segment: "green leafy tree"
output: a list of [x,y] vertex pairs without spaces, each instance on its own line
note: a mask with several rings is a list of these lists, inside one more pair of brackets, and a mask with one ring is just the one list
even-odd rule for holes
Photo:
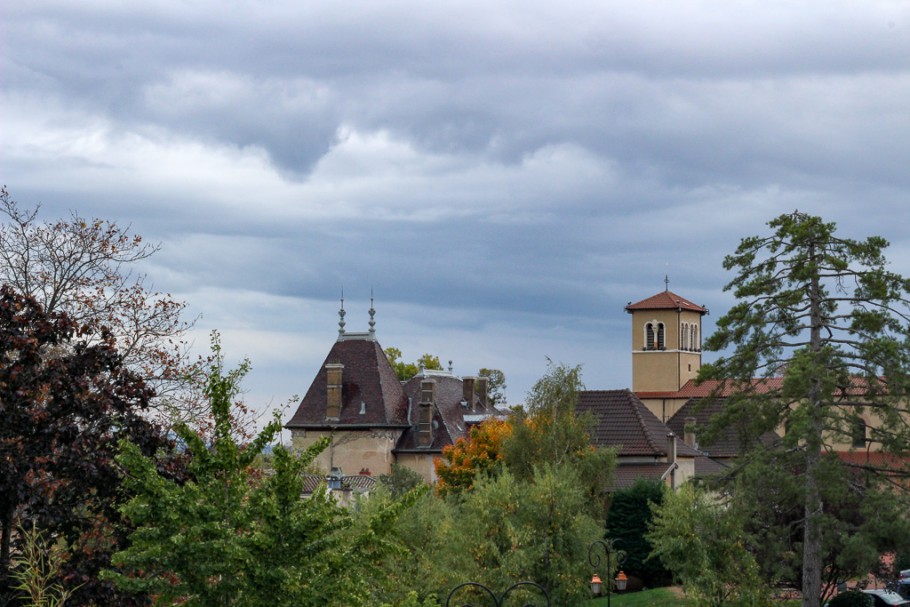
[[748,548],[748,538],[740,512],[728,508],[688,482],[678,492],[667,492],[662,504],[653,506],[653,521],[647,538],[653,547],[653,552],[683,585],[687,593],[695,602],[696,607],[770,607],[773,603],[770,596],[770,588],[761,577],[754,557]]
[[587,550],[592,540],[602,536],[602,523],[588,513],[588,496],[575,471],[570,468],[558,470],[545,465],[538,468],[531,480],[520,480],[506,470],[496,475],[478,477],[475,487],[452,500],[430,496],[407,517],[398,522],[397,535],[408,548],[406,555],[389,563],[389,574],[400,584],[399,593],[417,590],[422,598],[432,595],[443,597],[458,584],[469,580],[480,582],[500,592],[519,580],[534,580],[548,591],[554,605],[577,605],[591,597],[585,573],[588,569]]
[[301,499],[304,470],[327,445],[328,438],[316,443],[299,456],[280,446],[274,449],[273,474],[262,477],[253,462],[282,428],[277,417],[248,445],[239,444],[232,424],[231,407],[250,364],[245,360],[238,368],[225,373],[217,339],[206,391],[212,410],[214,433],[209,441],[182,424],[176,430],[191,457],[186,482],[174,482],[160,475],[155,460],[142,454],[133,444],[123,441],[118,461],[126,471],[125,486],[135,495],[123,508],[124,515],[136,525],[128,548],[116,554],[107,577],[128,590],[149,592],[159,605],[178,604],[203,607],[239,605],[246,607],[362,604],[368,599],[368,586],[364,575],[394,547],[384,539],[386,528],[410,502],[404,500],[378,512],[359,527],[360,532],[354,535],[352,513],[338,505],[324,487],[305,500]]
[[[718,380],[730,393],[722,413],[713,419],[713,430],[732,424],[749,429],[742,436],[746,445],[761,449],[756,438],[771,430],[786,428],[781,452],[798,454],[798,462],[788,469],[801,480],[801,583],[805,607],[818,607],[821,601],[826,529],[837,529],[829,521],[836,513],[825,510],[823,496],[833,474],[823,455],[840,443],[849,442],[859,424],[871,419],[871,448],[893,453],[910,453],[910,428],[905,424],[910,386],[910,332],[907,300],[910,282],[887,270],[883,253],[888,243],[878,236],[859,241],[838,237],[834,224],[796,211],[770,221],[771,235],[744,238],[736,252],[725,259],[724,267],[737,273],[726,289],[735,293],[738,303],[718,321],[716,333],[704,344],[707,350],[733,352],[700,369],[699,380]],[[863,465],[861,483],[867,488],[877,481],[892,482],[904,472],[872,463]],[[847,484],[850,472],[841,464],[835,477]]]
[[[420,600],[443,596],[457,584],[471,579],[475,572],[466,540],[458,531],[461,526],[459,504],[439,498],[431,492],[421,497],[406,516],[400,517],[393,524],[392,533],[405,550],[391,555],[384,562],[384,570],[373,577],[374,582],[381,581],[379,602],[394,605],[407,602],[410,594],[415,593]],[[375,492],[365,504],[367,508],[377,507],[377,502],[392,498]]]
[[496,369],[481,368],[478,372],[478,376],[488,378],[488,401],[494,405],[506,404],[506,400],[505,391],[507,387],[505,374],[502,370]]
[[418,359],[416,363],[407,363],[402,360],[402,353],[399,348],[389,347],[384,350],[386,356],[400,381],[406,381],[415,376],[420,372],[420,368],[431,370],[442,370],[442,366],[438,357],[429,354],[425,354]]
[[612,481],[615,464],[615,453],[612,449],[593,448],[588,430],[595,422],[590,414],[578,416],[575,412],[578,392],[584,388],[581,378],[581,367],[550,363],[547,373],[535,383],[527,397],[525,409],[516,410],[512,417],[512,432],[502,443],[503,460],[507,468],[520,480],[528,481],[534,478],[536,467],[545,464],[559,468],[564,466],[575,470],[589,497],[590,511],[601,520],[605,520],[607,491]]
[[[577,420],[573,411],[580,380],[579,368],[552,365],[548,373],[540,380],[529,398],[532,409],[509,420],[490,420],[472,430],[471,438],[448,449],[437,466],[442,481],[437,495],[428,497],[396,525],[396,535],[408,548],[406,558],[389,562],[389,573],[398,583],[399,592],[417,591],[421,600],[431,595],[443,597],[459,583],[475,579],[500,592],[518,580],[532,580],[547,588],[554,604],[578,605],[589,598],[588,572],[588,548],[593,540],[604,537],[604,490],[610,481],[616,460],[612,451],[592,449],[584,420]],[[520,442],[515,442],[514,430],[522,427]]]
[[392,464],[390,474],[386,475],[380,475],[377,480],[384,485],[389,491],[393,498],[398,498],[406,494],[410,491],[426,484],[422,476],[418,473],[400,464]]

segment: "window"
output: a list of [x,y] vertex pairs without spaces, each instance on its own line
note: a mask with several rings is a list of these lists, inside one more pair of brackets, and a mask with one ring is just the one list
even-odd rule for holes
[[663,323],[658,323],[657,336],[657,347],[660,351],[665,349],[665,327]]
[[852,448],[865,448],[866,444],[866,439],[867,427],[865,423],[861,418],[852,422],[851,441]]
[[685,350],[689,350],[689,323],[682,323],[681,328],[680,349]]
[[655,338],[654,327],[652,323],[647,323],[645,327],[646,333],[646,337],[645,350],[653,350],[655,346]]

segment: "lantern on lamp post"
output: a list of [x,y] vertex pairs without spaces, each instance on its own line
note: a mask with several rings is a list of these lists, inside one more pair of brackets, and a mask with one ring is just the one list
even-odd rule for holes
[[[606,578],[605,591],[607,598],[607,607],[611,606],[611,596],[614,588],[619,591],[625,590],[629,578],[620,570],[615,579],[611,579],[613,567],[620,567],[625,558],[625,553],[615,549],[614,540],[596,540],[589,546],[589,563],[595,570],[590,583],[591,590],[594,595],[599,595],[604,588],[604,583],[596,571],[603,565],[604,555],[606,559]],[[603,551],[603,557],[599,552]]]

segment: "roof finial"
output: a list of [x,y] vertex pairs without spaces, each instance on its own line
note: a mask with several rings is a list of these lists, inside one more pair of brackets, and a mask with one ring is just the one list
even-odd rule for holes
[[344,309],[344,301],[343,288],[342,286],[341,295],[341,306],[339,312],[339,336],[345,335],[345,323],[344,318],[346,313]]
[[369,323],[369,327],[370,339],[375,342],[375,318],[374,299],[374,295],[372,287],[371,289],[371,306],[369,310],[369,314],[370,318]]
[[669,280],[668,275],[665,275],[665,281],[664,279],[665,285],[665,292],[668,292],[669,290]]

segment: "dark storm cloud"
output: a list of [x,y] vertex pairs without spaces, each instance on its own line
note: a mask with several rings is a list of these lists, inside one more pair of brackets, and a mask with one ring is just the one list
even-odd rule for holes
[[910,156],[910,8],[898,3],[593,2],[586,4],[458,2],[350,5],[334,2],[166,2],[141,4],[90,0],[82,2],[21,2],[4,8],[0,80],[0,167],[15,196],[26,203],[43,202],[49,219],[71,210],[121,221],[163,246],[147,270],[158,288],[177,291],[210,323],[272,363],[314,348],[298,369],[323,356],[342,286],[364,311],[370,286],[376,289],[388,341],[414,357],[436,348],[468,364],[501,366],[517,378],[516,400],[542,368],[544,357],[591,364],[591,387],[627,386],[627,320],[621,306],[663,289],[666,275],[673,289],[720,314],[730,302],[720,262],[744,236],[762,232],[766,220],[797,208],[836,221],[854,237],[880,233],[895,242],[895,269],[909,273],[905,224]]

